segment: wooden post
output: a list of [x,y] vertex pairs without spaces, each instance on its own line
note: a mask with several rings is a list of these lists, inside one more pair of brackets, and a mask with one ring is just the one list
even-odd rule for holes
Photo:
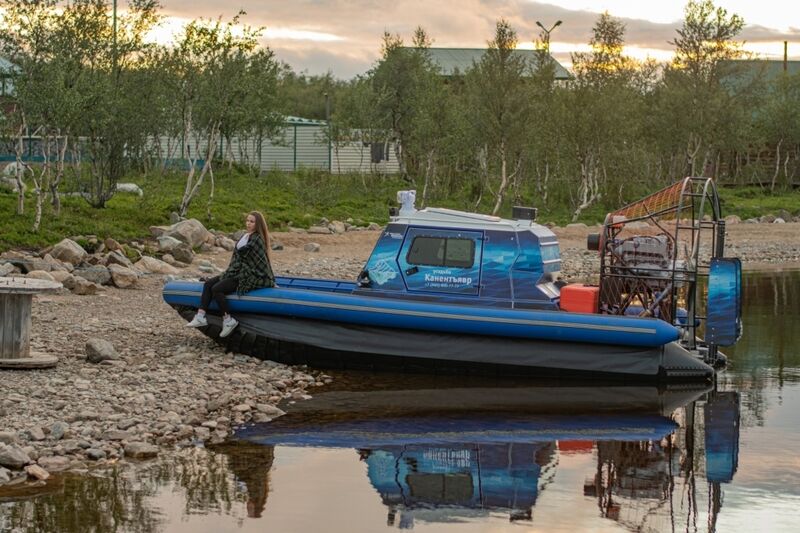
[[0,327],[0,359],[8,359],[27,358],[30,353],[30,332],[32,295],[26,294],[0,294],[0,319],[3,323]]
[[45,368],[55,366],[59,360],[56,356],[31,352],[30,347],[31,314],[33,295],[37,293],[53,291],[63,287],[60,283],[36,279],[18,278],[0,278],[0,368],[20,369],[33,368]]

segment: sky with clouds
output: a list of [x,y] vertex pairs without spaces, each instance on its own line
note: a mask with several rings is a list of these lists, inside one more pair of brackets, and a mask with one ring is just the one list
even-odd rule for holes
[[[446,47],[483,48],[492,37],[496,21],[502,17],[509,21],[519,34],[521,47],[530,47],[539,33],[536,20],[549,27],[559,19],[563,23],[551,33],[551,49],[556,58],[568,65],[570,52],[586,50],[592,27],[600,13],[606,10],[625,23],[629,55],[641,58],[648,56],[660,60],[668,60],[672,48],[669,43],[680,26],[685,1],[579,0],[434,0],[233,0],[223,3],[213,0],[162,0],[164,20],[159,39],[165,39],[189,20],[198,17],[231,19],[240,9],[248,14],[242,19],[251,25],[266,27],[264,41],[276,54],[279,59],[288,63],[297,71],[319,74],[330,71],[338,78],[347,79],[366,71],[378,58],[382,33],[386,31],[399,34],[409,42],[415,27],[422,26],[434,40],[433,46]],[[800,59],[800,3],[786,0],[717,0],[716,5],[743,16],[746,26],[742,36],[748,50],[775,60],[782,57],[784,40],[789,40],[789,56]]]

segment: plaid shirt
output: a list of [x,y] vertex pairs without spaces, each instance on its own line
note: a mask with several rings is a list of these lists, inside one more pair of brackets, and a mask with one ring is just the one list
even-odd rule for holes
[[229,267],[220,277],[220,279],[234,279],[238,280],[237,294],[243,294],[258,288],[271,287],[275,286],[275,280],[272,268],[266,253],[265,245],[259,233],[255,232],[250,235],[248,243],[240,248],[235,248]]

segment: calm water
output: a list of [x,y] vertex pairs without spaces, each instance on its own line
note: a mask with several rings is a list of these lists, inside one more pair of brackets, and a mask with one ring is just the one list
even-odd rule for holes
[[71,476],[54,479],[35,497],[0,492],[0,531],[174,531],[195,533],[229,531],[307,531],[348,532],[411,529],[422,531],[640,531],[732,531],[736,530],[797,531],[797,510],[800,506],[800,337],[800,273],[749,274],[745,280],[745,336],[730,354],[731,367],[719,376],[717,389],[684,387],[664,390],[648,387],[578,386],[574,384],[487,382],[474,380],[359,374],[338,375],[335,387],[291,408],[290,414],[268,425],[242,429],[237,441],[209,450],[191,449],[139,469],[120,467],[105,476]]

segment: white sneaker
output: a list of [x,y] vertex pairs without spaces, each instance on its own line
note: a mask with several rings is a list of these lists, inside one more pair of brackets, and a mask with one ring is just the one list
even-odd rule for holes
[[223,320],[223,327],[221,332],[219,336],[222,337],[226,337],[238,326],[239,322],[235,319],[232,316]]
[[188,327],[198,328],[207,326],[208,324],[206,317],[203,315],[196,314],[192,320],[185,325]]

